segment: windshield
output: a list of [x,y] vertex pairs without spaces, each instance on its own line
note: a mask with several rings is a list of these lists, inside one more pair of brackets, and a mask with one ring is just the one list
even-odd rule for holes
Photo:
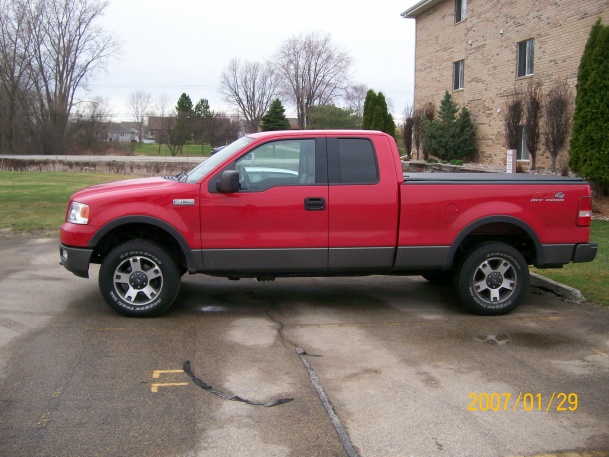
[[185,181],[189,183],[195,183],[199,181],[234,153],[253,141],[253,139],[248,137],[241,137],[212,156],[201,163],[196,167],[187,173],[187,178]]

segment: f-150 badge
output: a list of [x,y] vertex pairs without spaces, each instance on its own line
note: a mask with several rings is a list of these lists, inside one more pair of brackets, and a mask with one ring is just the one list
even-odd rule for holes
[[192,206],[195,204],[195,200],[193,199],[174,199],[173,201],[173,205],[176,206]]
[[565,197],[565,193],[562,192],[558,192],[553,195],[550,193],[536,193],[531,199],[532,202],[564,202]]

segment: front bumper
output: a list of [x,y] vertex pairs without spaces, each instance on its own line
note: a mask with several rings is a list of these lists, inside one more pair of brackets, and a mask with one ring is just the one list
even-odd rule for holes
[[60,263],[69,271],[79,277],[86,278],[90,277],[88,271],[91,257],[93,253],[93,249],[85,248],[78,248],[66,246],[59,242]]

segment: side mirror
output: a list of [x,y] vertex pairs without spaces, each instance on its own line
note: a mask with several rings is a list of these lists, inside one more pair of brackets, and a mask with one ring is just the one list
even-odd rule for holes
[[234,193],[239,192],[240,188],[239,179],[239,173],[234,170],[225,170],[221,175],[220,180],[216,184],[216,188],[218,192],[225,193]]

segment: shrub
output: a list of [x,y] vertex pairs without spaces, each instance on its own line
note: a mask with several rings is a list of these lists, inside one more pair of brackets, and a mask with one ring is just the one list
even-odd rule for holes
[[475,135],[474,128],[469,111],[464,107],[459,111],[457,106],[448,91],[446,91],[439,110],[437,119],[431,120],[423,117],[423,146],[425,151],[443,160],[462,159],[475,153]]

